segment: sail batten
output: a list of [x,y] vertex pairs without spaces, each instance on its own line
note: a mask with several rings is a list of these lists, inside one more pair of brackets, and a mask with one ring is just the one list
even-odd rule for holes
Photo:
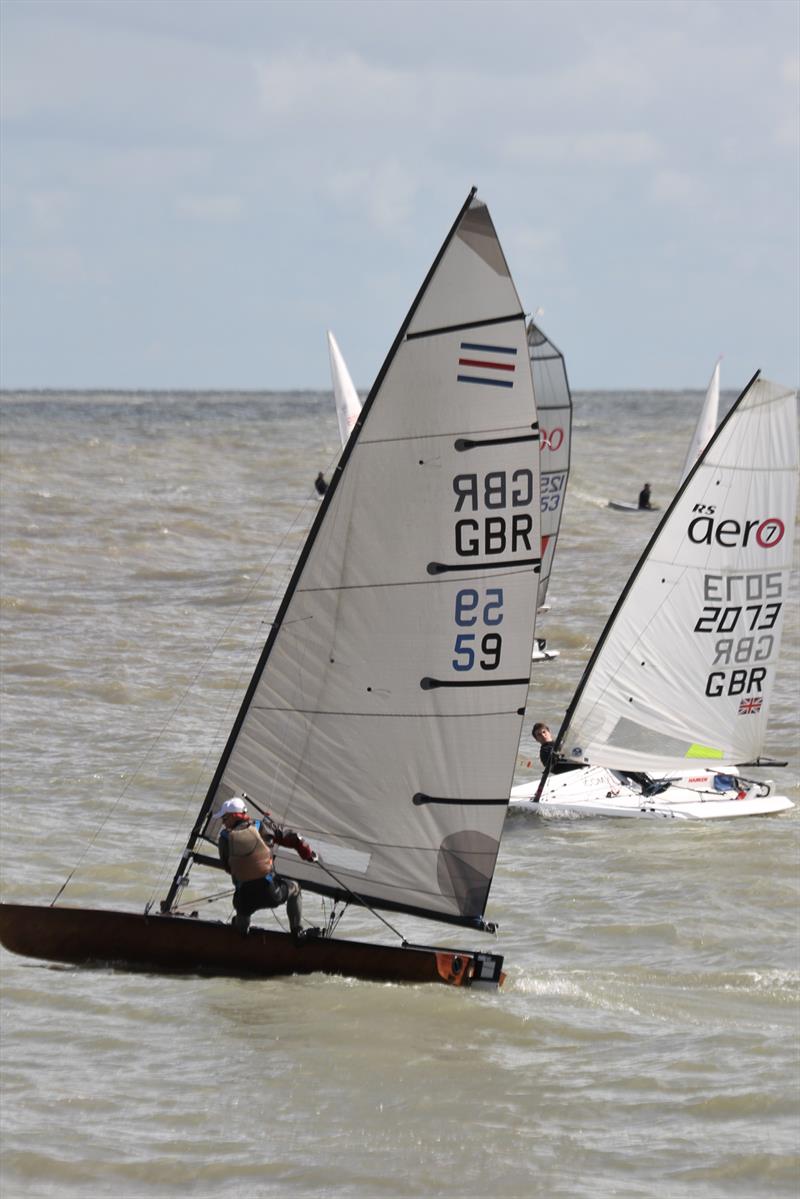
[[[527,693],[538,584],[540,478],[528,444],[536,415],[522,308],[486,207],[472,193],[442,248],[353,427],[276,619],[207,797],[199,836],[214,844],[220,830],[212,817],[221,799],[240,792],[306,837],[320,854],[320,866],[278,853],[278,870],[313,890],[332,894],[326,864],[369,906],[383,906],[458,923],[477,924],[483,917],[498,850],[505,805],[474,803],[474,796],[508,796]],[[510,437],[466,462],[454,443],[499,432]],[[486,386],[463,382],[460,361],[467,353],[480,364],[469,368]],[[417,794],[450,796],[454,803],[414,806]],[[358,854],[357,882],[334,862]],[[508,387],[494,388],[499,371]],[[465,342],[492,350],[465,349]],[[431,574],[431,563],[448,565]]]
[[512,314],[501,316],[487,320],[486,319],[435,328],[418,330],[408,333],[406,337],[407,341],[437,336],[443,334],[461,332],[468,329],[481,328],[490,328],[516,321],[525,321],[525,314],[521,310]]

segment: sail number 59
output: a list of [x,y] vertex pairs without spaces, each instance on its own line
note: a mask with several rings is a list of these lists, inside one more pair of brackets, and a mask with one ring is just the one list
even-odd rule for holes
[[[488,632],[479,637],[477,631],[456,634],[452,664],[454,670],[463,672],[472,670],[477,662],[481,670],[495,670],[499,665],[502,646],[502,638],[499,632]],[[462,628],[472,628],[480,622],[483,626],[497,626],[503,622],[503,588],[487,589],[483,601],[477,590],[468,588],[457,591],[455,603],[455,624]]]

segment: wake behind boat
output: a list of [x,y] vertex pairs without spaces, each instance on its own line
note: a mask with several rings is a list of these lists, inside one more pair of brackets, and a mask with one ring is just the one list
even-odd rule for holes
[[[113,962],[127,968],[268,976],[320,970],[368,979],[495,987],[502,979],[502,956],[473,949],[410,944],[381,912],[407,914],[478,933],[495,931],[484,915],[493,877],[527,695],[540,562],[538,433],[523,311],[488,211],[472,189],[423,284],[359,416],[314,521],[160,910],[131,913],[56,905],[0,904],[0,941],[13,952],[62,962]],[[217,850],[225,802],[246,795],[248,804],[311,845],[313,861],[275,849],[276,874],[334,902],[321,936],[310,937],[252,928],[246,935],[230,925],[196,917],[195,874],[202,888],[222,867]],[[350,906],[375,914],[398,938],[390,945],[340,939],[334,932]]]
[[769,708],[776,675],[792,559],[799,457],[795,392],[755,377],[744,391],[684,481],[629,580],[587,666],[555,742],[554,755],[570,769],[513,788],[511,806],[588,814],[703,819],[776,813],[794,806],[787,797],[776,794],[774,785],[751,778],[752,768],[780,765],[763,759]]

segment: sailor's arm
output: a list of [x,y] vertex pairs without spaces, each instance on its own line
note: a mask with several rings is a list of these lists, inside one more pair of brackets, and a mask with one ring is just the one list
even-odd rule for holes
[[276,845],[295,850],[303,861],[317,861],[317,855],[308,843],[295,832],[291,830],[285,830],[275,826],[266,834],[262,827],[262,836],[266,841],[271,841]]

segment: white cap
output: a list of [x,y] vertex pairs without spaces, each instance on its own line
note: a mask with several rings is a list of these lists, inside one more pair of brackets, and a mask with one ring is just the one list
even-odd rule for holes
[[244,800],[239,797],[234,797],[224,802],[218,811],[212,814],[214,819],[218,819],[230,814],[241,814],[246,813],[247,809]]

